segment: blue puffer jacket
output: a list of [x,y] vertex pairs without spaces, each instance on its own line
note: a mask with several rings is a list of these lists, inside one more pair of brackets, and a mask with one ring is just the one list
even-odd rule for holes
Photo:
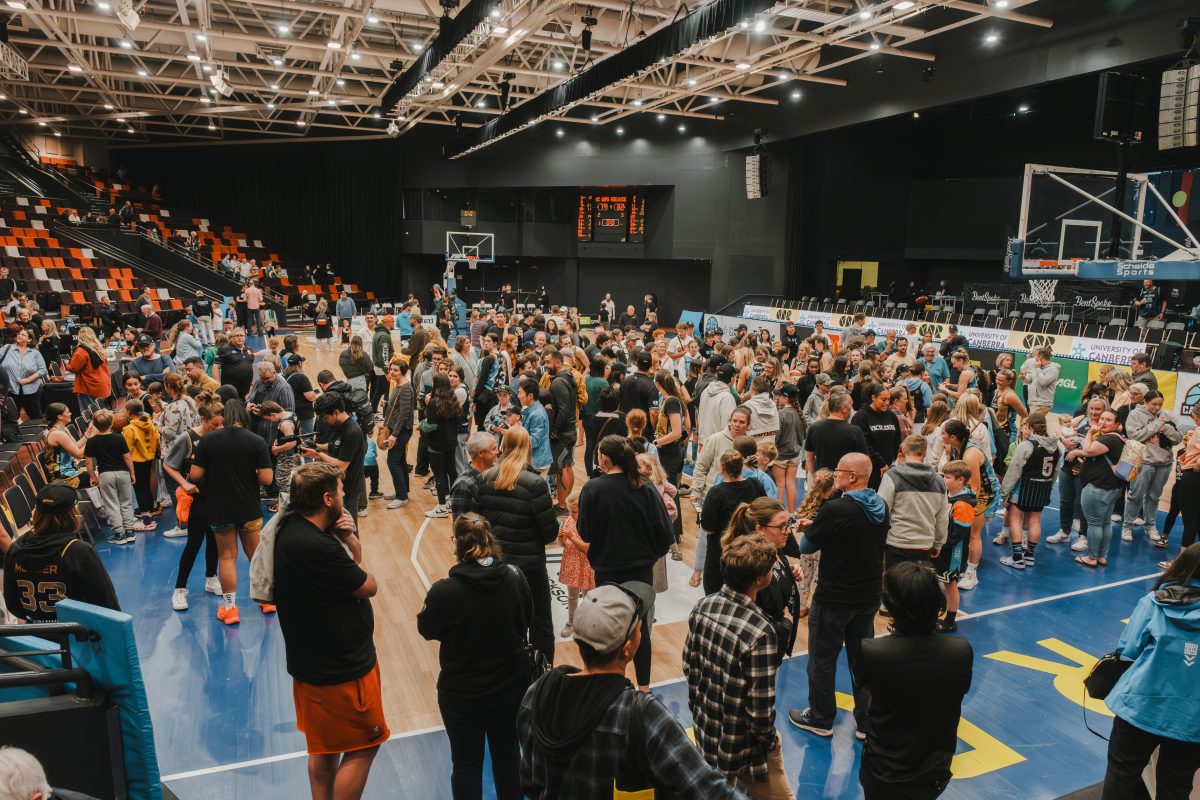
[[1200,742],[1200,593],[1200,580],[1184,584],[1172,582],[1145,596],[1140,600],[1119,643],[1120,655],[1135,662],[1120,679],[1106,699],[1106,705],[1116,715],[1147,732],[1183,742]]

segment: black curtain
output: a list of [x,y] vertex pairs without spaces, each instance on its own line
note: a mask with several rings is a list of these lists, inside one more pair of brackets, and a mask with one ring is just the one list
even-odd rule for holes
[[823,262],[821,229],[823,157],[822,136],[818,135],[796,141],[788,162],[788,185],[785,238],[785,298],[829,294],[828,270]]
[[[402,153],[397,141],[377,141],[193,147],[112,151],[111,164],[128,168],[133,183],[159,184],[164,206],[177,216],[208,218],[217,229],[226,224],[284,257],[331,264],[346,281],[370,287],[379,294],[395,294],[401,290],[401,259],[403,238]],[[184,220],[175,219],[175,226],[184,227]]]

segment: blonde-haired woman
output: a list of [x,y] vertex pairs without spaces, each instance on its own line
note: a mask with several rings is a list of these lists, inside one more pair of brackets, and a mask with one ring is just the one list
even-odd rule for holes
[[528,582],[533,598],[533,618],[530,628],[530,642],[552,662],[554,657],[554,636],[545,546],[557,539],[559,529],[546,480],[531,467],[532,449],[528,432],[519,425],[505,432],[502,439],[500,457],[496,466],[486,471],[479,479],[477,502],[480,514],[486,519],[505,552],[509,563],[521,570]]
[[333,332],[332,317],[330,313],[328,300],[323,297],[317,303],[314,314],[315,336],[317,349],[321,348],[323,344],[327,345],[329,350],[333,351]]
[[[981,448],[990,462],[995,456],[991,434],[986,419],[986,411],[979,396],[975,392],[968,391],[963,394],[954,407],[950,414],[950,418],[962,422],[967,428],[969,432],[969,439]],[[948,452],[944,458],[949,461]]]
[[112,394],[112,378],[107,362],[106,351],[91,327],[83,326],[78,330],[76,339],[77,345],[66,367],[75,376],[73,391],[77,396],[81,412],[97,408],[106,403]]

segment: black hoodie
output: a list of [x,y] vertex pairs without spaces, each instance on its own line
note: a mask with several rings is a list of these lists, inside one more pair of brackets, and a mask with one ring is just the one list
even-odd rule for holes
[[531,591],[521,570],[501,561],[489,560],[486,564],[474,560],[450,568],[449,577],[433,584],[417,617],[418,631],[425,639],[441,641],[438,687],[440,700],[465,700],[484,696],[508,687],[517,676],[528,681],[528,671],[522,667],[522,647],[532,612]]
[[102,562],[91,545],[81,541],[75,533],[38,534],[28,533],[13,542],[5,556],[3,593],[6,606],[15,615],[31,622],[57,621],[54,605],[60,600],[68,598],[120,611],[114,588]]

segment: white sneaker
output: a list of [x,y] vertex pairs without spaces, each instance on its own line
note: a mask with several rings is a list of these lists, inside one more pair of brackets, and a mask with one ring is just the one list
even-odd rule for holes
[[449,516],[450,512],[448,507],[441,505],[436,505],[425,513],[426,518],[444,518]]
[[1136,526],[1141,526],[1145,524],[1143,518],[1139,517],[1133,521],[1133,525]]
[[1068,542],[1070,539],[1070,534],[1064,531],[1060,531],[1045,539],[1049,543],[1056,544]]
[[1011,556],[1002,556],[999,560],[1002,565],[1021,570],[1025,569],[1026,565],[1024,561],[1025,560],[1017,561]]
[[1111,515],[1111,521],[1115,523],[1116,522],[1122,522],[1122,515],[1115,513]]
[[1163,538],[1161,534],[1156,530],[1152,529],[1148,529],[1146,534],[1150,541],[1156,543],[1161,542]]
[[566,639],[572,638],[574,630],[572,623],[567,623],[560,632],[559,637]]
[[186,529],[183,529],[176,527],[161,534],[165,538],[183,538],[187,537],[188,533]]
[[358,515],[360,518],[364,518],[368,516],[368,511],[365,509],[363,509],[358,511]]
[[1133,542],[1133,536],[1132,529],[1128,528],[1124,528],[1121,532],[1121,540],[1127,542]]
[[967,571],[959,578],[958,587],[960,591],[973,589],[977,587],[978,583],[977,573],[974,571]]
[[394,499],[387,503],[386,508],[389,509],[396,509],[404,507],[408,504],[408,500]]
[[1088,547],[1087,538],[1084,536],[1080,536],[1071,544],[1071,550],[1078,552],[1086,551]]
[[189,609],[188,598],[188,592],[186,588],[178,588],[174,590],[172,598],[172,606],[175,611],[182,611]]
[[223,594],[219,578],[215,576],[211,577],[207,577],[205,581],[205,591],[219,596]]
[[1008,540],[1008,535],[1006,531],[1002,530],[993,538],[992,543],[996,545],[1000,545],[1005,544]]

